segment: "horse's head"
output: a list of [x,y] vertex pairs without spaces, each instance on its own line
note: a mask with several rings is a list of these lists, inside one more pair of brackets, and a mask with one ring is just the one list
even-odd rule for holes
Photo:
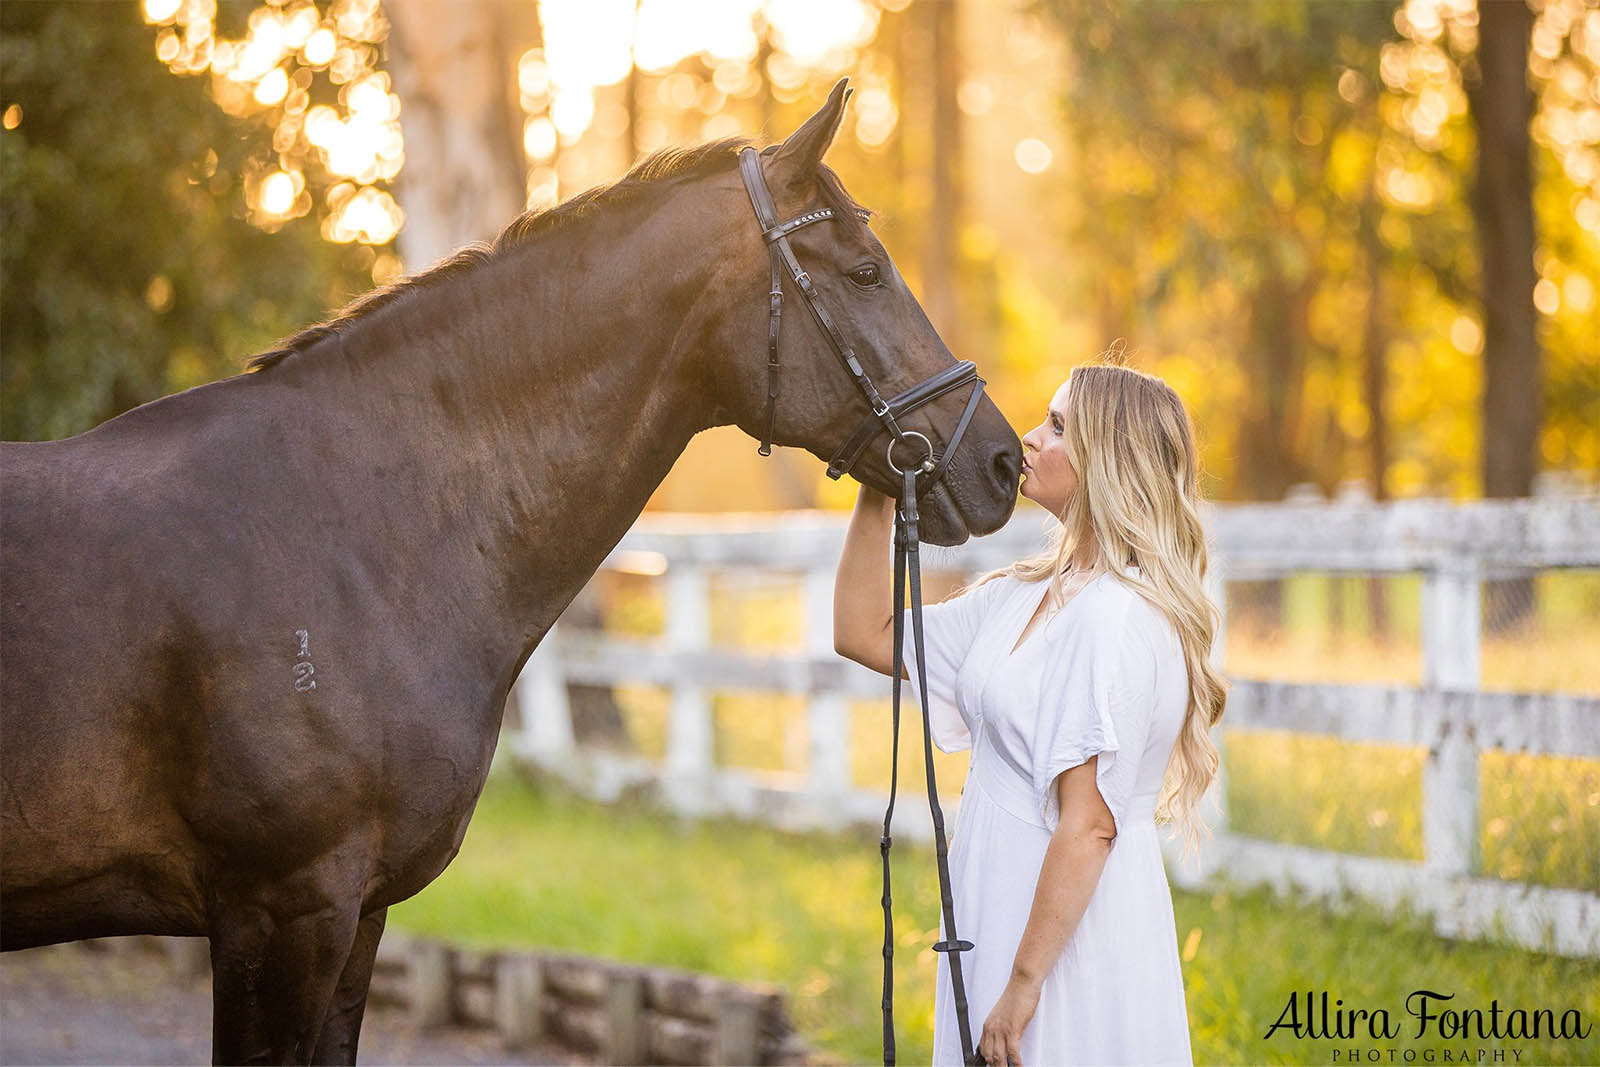
[[[975,383],[966,381],[893,419],[906,436],[889,455],[892,433],[873,414],[872,391],[886,401],[957,366],[889,256],[822,159],[841,122],[849,90],[840,81],[824,106],[787,140],[759,155],[760,180],[739,173],[719,175],[711,185],[726,257],[716,271],[711,377],[721,413],[759,441],[767,436],[773,261],[781,277],[781,329],[777,340],[778,388],[771,422],[773,443],[802,447],[829,461],[849,439],[872,433],[848,470],[859,480],[896,497],[904,486],[894,469],[923,461],[929,445],[939,458],[966,414]],[[944,473],[924,478],[919,496],[923,539],[951,546],[1003,526],[1015,505],[1021,464],[1020,440],[987,396],[979,397]],[[750,187],[764,183],[772,200],[766,225],[796,220],[801,224],[785,235],[794,261],[771,251]],[[832,320],[844,352],[831,338],[823,320]],[[852,355],[860,367],[859,378],[847,360]],[[832,217],[809,219],[827,208]]]

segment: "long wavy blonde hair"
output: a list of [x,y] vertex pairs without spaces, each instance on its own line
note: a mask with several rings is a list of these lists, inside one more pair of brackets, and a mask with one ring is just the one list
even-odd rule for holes
[[1051,580],[1050,603],[1062,603],[1063,577],[1081,544],[1093,545],[1094,569],[1111,571],[1165,614],[1180,639],[1187,667],[1189,694],[1184,723],[1175,746],[1157,808],[1157,818],[1175,824],[1183,838],[1186,855],[1211,833],[1197,813],[1197,805],[1217,773],[1220,756],[1209,734],[1224,713],[1226,684],[1209,659],[1222,615],[1202,587],[1208,568],[1208,549],[1199,513],[1198,464],[1191,422],[1178,394],[1160,378],[1117,364],[1125,357],[1118,346],[1100,357],[1110,361],[1077,366],[1070,374],[1063,414],[1063,445],[1080,482],[1045,550],[975,580],[974,587],[1006,573],[1027,582]]

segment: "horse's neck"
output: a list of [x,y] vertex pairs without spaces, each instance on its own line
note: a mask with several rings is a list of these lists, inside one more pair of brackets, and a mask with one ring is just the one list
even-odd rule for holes
[[340,357],[324,361],[332,386],[345,377],[352,393],[341,401],[371,451],[368,469],[349,472],[375,506],[360,518],[366,536],[404,570],[420,625],[453,625],[481,654],[490,672],[510,674],[636,519],[694,433],[710,424],[711,404],[680,338],[696,334],[687,296],[702,290],[679,263],[638,250],[638,273],[586,268],[588,262],[615,257],[553,243],[483,265],[446,289],[417,293],[397,312],[351,328],[348,337],[320,343],[344,348]]

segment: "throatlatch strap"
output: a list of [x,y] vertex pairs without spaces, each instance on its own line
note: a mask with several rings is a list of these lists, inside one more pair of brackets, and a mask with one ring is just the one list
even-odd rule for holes
[[772,441],[775,429],[776,403],[779,391],[779,340],[783,299],[780,264],[776,254],[770,254],[771,278],[768,348],[768,386],[765,406],[763,439],[758,451],[761,456],[770,456],[772,449]]
[[945,940],[933,945],[935,951],[947,954],[964,1063],[972,1067],[982,1067],[983,1062],[974,1049],[960,953],[974,949],[974,943],[957,938],[944,821],[938,798],[932,746],[923,633],[916,484],[919,468],[909,467],[905,470],[903,493],[896,514],[894,546],[894,653],[892,699],[893,746],[891,750],[891,785],[880,848],[883,857],[885,930],[884,950],[885,970],[883,1003],[885,1067],[894,1067],[895,1053],[892,1016],[893,948],[889,853],[891,845],[891,825],[897,790],[901,683],[904,664],[903,613],[909,583],[913,637],[921,703],[927,791],[934,830]]

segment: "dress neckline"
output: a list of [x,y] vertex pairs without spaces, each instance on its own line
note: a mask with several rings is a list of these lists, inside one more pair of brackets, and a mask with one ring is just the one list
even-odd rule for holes
[[[1037,583],[1042,588],[1037,596],[1029,597],[1026,602],[1030,605],[1024,617],[1021,628],[1017,630],[1006,658],[1012,659],[1024,648],[1033,643],[1043,629],[1058,616],[1065,612],[1069,606],[1075,603],[1090,589],[1112,575],[1111,571],[1103,571],[1087,582],[1052,613],[1043,618],[1034,633],[1027,633],[1028,628],[1050,588],[1049,580],[1042,580]],[[1136,575],[1140,573],[1136,566],[1128,566],[1127,570]]]

